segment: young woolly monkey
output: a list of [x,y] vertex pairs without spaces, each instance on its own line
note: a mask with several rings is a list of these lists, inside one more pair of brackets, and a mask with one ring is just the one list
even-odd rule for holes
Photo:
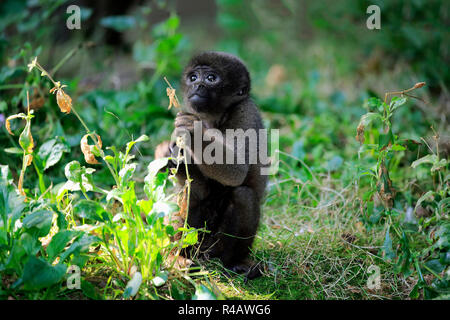
[[[267,176],[261,174],[261,169],[267,166],[259,157],[260,152],[267,152],[267,138],[258,136],[258,130],[264,128],[259,110],[250,97],[250,77],[247,68],[240,59],[230,54],[219,52],[203,52],[193,57],[185,68],[181,82],[184,102],[184,111],[177,114],[175,121],[175,135],[182,131],[189,135],[183,152],[187,152],[192,160],[188,165],[189,174],[192,179],[188,218],[187,225],[197,228],[205,228],[211,232],[203,234],[200,240],[200,252],[204,258],[219,257],[226,268],[238,273],[246,273],[249,280],[258,276],[262,273],[248,257],[259,224],[261,200],[267,183]],[[178,149],[174,143],[162,142],[155,151],[155,157],[169,156],[177,157]],[[238,143],[239,138],[229,138],[229,132],[242,133],[248,130],[256,132],[256,140],[250,141],[250,134]],[[177,176],[180,186],[185,184],[186,176],[184,165],[180,165]],[[214,159],[223,158],[213,163],[201,158],[208,151]],[[201,134],[200,153],[196,148],[194,140],[198,139]]]

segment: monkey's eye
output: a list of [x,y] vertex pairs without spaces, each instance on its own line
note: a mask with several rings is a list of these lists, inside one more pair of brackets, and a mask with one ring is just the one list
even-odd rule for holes
[[193,74],[189,76],[189,80],[192,82],[196,81],[198,77],[196,76],[198,75]]
[[210,75],[207,75],[206,79],[208,80],[206,81],[213,82],[218,78],[213,74],[209,74]]

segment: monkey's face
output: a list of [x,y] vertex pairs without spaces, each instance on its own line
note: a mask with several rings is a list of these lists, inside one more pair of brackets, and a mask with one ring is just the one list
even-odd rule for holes
[[250,82],[250,78],[247,69],[241,60],[236,57],[226,53],[216,52],[205,52],[194,56],[188,64],[183,74],[182,84],[184,97],[184,103],[188,112],[207,117],[211,116],[216,118],[226,112],[229,107],[249,98]]
[[222,75],[212,68],[208,66],[197,66],[187,73],[184,80],[185,84],[185,98],[189,106],[196,112],[201,113],[214,112],[214,107],[217,106],[220,101],[221,93],[223,86]]

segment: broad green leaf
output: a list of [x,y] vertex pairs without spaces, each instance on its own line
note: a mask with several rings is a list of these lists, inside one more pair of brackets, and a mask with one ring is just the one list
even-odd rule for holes
[[119,176],[121,179],[122,185],[125,186],[126,186],[127,183],[131,178],[137,166],[136,162],[131,164],[125,164],[125,165],[119,172]]
[[81,176],[82,172],[80,163],[77,161],[76,160],[69,162],[65,167],[65,175],[67,179],[74,182],[78,182],[81,180]]
[[438,274],[442,272],[445,268],[445,265],[442,264],[439,259],[433,259],[426,262],[425,265],[436,273]]
[[38,237],[42,237],[46,236],[49,232],[51,228],[52,224],[53,213],[49,211],[45,210],[38,210],[26,216],[23,220],[23,228],[27,229],[27,232]]
[[37,258],[31,255],[24,267],[22,278],[25,290],[38,290],[49,287],[57,283],[62,280],[66,272],[67,266],[60,264],[53,266],[41,258]]
[[126,146],[126,153],[130,153],[129,152],[134,145],[135,144],[141,142],[148,141],[149,139],[150,138],[146,135],[141,135],[138,139],[128,142]]
[[52,239],[47,248],[48,258],[48,262],[53,262],[56,257],[62,252],[67,245],[72,239],[80,234],[78,231],[72,230],[63,230],[61,231],[60,231],[52,237]]
[[429,163],[434,164],[436,163],[438,159],[436,155],[432,154],[429,154],[413,162],[411,165],[412,168],[416,168],[417,166],[425,163]]
[[73,209],[73,213],[77,216],[81,218],[90,219],[97,221],[103,222],[105,221],[109,221],[109,217],[107,212],[104,209],[100,203],[90,200],[81,200],[76,203]]
[[42,144],[37,155],[42,162],[43,170],[45,170],[54,165],[61,159],[63,152],[70,152],[69,146],[65,144],[62,138],[59,137],[54,139],[49,140]]
[[167,216],[178,210],[178,205],[172,202],[166,201],[156,201],[158,202],[154,203],[152,209],[150,213],[152,215],[163,216]]
[[434,195],[435,192],[431,190],[421,196],[418,200],[415,207],[414,212],[415,212],[418,206],[424,201],[428,200],[433,199]]
[[60,255],[60,263],[62,262],[72,254],[76,255],[88,251],[90,246],[99,241],[99,238],[95,236],[91,236],[84,234],[82,236],[75,240],[69,248]]
[[168,162],[168,158],[161,158],[159,159],[153,160],[148,166],[148,173],[146,177],[145,178],[145,183],[152,184],[155,179],[156,176],[159,171],[160,170],[166,166]]
[[439,162],[434,163],[431,169],[432,172],[440,170],[440,169],[445,167],[446,165],[447,167],[448,161],[446,159],[442,159],[438,161]]
[[392,112],[399,107],[404,104],[407,100],[408,99],[404,97],[402,98],[394,97],[391,102],[389,107],[391,112]]
[[215,294],[208,288],[204,285],[202,284],[200,285],[196,285],[196,290],[194,295],[192,298],[192,300],[217,300],[217,298]]
[[383,258],[386,260],[391,260],[395,258],[395,253],[393,250],[391,237],[390,239],[389,228],[390,230],[389,226],[386,232],[385,238],[382,249],[383,253]]
[[370,112],[365,114],[361,117],[359,125],[363,125],[365,127],[372,122],[378,119],[382,119],[381,115],[378,113],[372,113]]
[[394,143],[394,137],[390,128],[389,131],[387,133],[383,133],[379,135],[379,148],[380,150]]
[[165,284],[168,278],[168,272],[159,272],[152,280],[152,282],[155,287],[159,287]]
[[128,298],[136,295],[142,282],[142,274],[139,272],[135,272],[131,280],[128,282],[123,294],[124,299],[125,298]]

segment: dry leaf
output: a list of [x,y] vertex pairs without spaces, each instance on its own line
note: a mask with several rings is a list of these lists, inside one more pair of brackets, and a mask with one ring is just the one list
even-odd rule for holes
[[15,134],[11,131],[10,122],[8,118],[7,118],[5,122],[5,126],[10,135],[14,135]]
[[21,169],[21,173],[19,179],[18,186],[18,190],[20,194],[20,195],[24,196],[26,195],[24,191],[23,190],[23,186],[24,172],[26,171],[22,170]]
[[[80,142],[80,146],[85,158],[85,161],[89,164],[99,164],[99,163],[96,159],[94,154],[92,153],[92,149],[93,145],[89,145],[87,139],[89,135],[90,134],[86,134],[81,140]],[[102,148],[102,142],[100,136],[96,134],[98,141],[99,147]]]
[[168,87],[166,90],[167,95],[169,98],[169,104],[168,109],[171,109],[172,106],[174,106],[177,108],[179,108],[180,107],[179,102],[178,100],[175,92],[176,90],[172,88]]
[[417,82],[414,86],[414,89],[420,88],[426,85],[426,83],[424,82],[419,82],[418,84]]
[[33,158],[32,154],[29,154],[25,156],[26,166],[30,166],[32,162]]
[[56,97],[58,106],[60,107],[61,112],[68,113],[70,113],[72,105],[72,100],[69,95],[67,95],[62,89],[58,89],[57,92]]
[[357,128],[357,132],[356,139],[358,141],[362,144],[364,143],[365,139],[364,134],[365,128],[363,124],[359,124]]
[[387,169],[384,162],[382,162],[379,169],[378,176],[378,184],[377,182],[378,193],[381,199],[384,202],[384,206],[388,208],[392,208],[394,203],[394,199],[396,194],[396,190],[393,188],[391,179],[390,179],[388,170]]
[[5,126],[10,135],[14,135],[14,134],[11,130],[10,124],[10,120],[18,118],[22,118],[20,119],[26,118],[26,115],[22,113],[18,114],[17,114],[7,117],[5,121]]

